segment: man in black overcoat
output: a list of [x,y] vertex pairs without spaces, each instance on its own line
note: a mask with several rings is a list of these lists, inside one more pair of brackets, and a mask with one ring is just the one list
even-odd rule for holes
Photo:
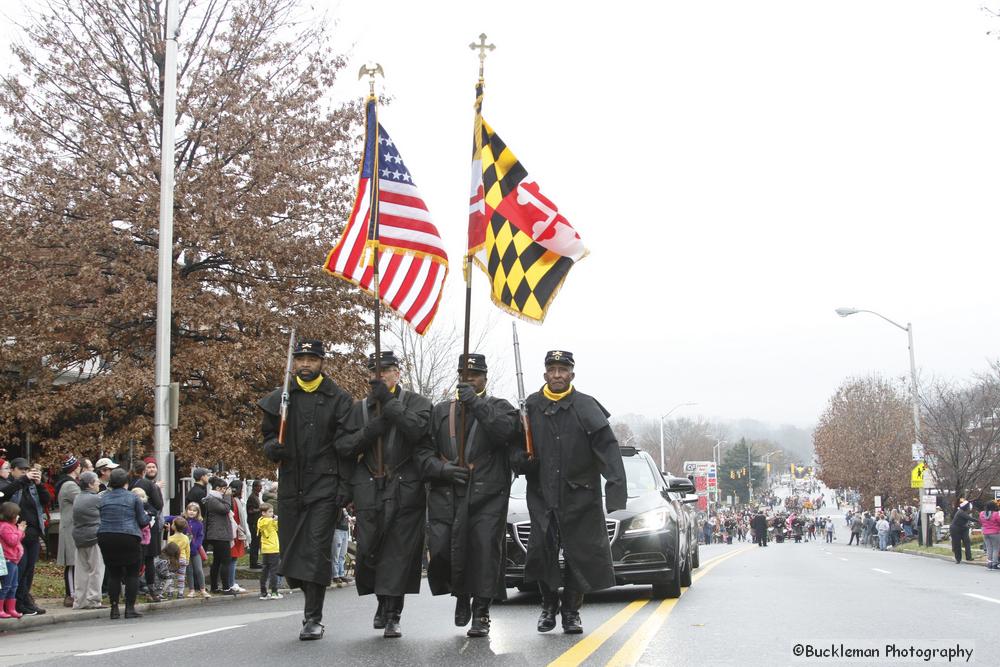
[[[439,403],[433,409],[428,437],[423,439],[417,453],[424,481],[429,482],[427,507],[429,527],[429,547],[428,582],[434,595],[450,594],[456,598],[455,625],[462,628],[472,620],[468,637],[488,636],[490,624],[489,612],[492,600],[507,598],[504,577],[507,510],[511,478],[508,450],[519,430],[519,413],[508,401],[487,394],[487,363],[482,353],[459,357],[460,381],[457,386],[457,398]],[[459,461],[459,447],[464,447],[463,461]],[[464,444],[461,434],[464,426]]]
[[[379,366],[379,378],[371,380],[371,390],[367,397],[354,403],[337,436],[336,446],[339,453],[353,462],[353,471],[350,479],[356,519],[355,529],[357,545],[355,583],[359,595],[377,594],[378,603],[372,626],[384,630],[384,638],[401,637],[400,618],[406,593],[419,593],[426,509],[424,488],[414,454],[417,445],[426,435],[432,404],[427,398],[401,388],[399,362],[392,351],[383,351]],[[369,370],[376,371],[376,360],[373,353],[369,359]],[[323,544],[330,559],[330,540]]]
[[293,379],[289,388],[290,401],[283,445],[278,443],[282,389],[276,389],[258,402],[263,414],[262,428],[265,456],[279,464],[278,533],[281,556],[279,570],[291,588],[302,588],[304,595],[304,619],[299,638],[303,640],[321,639],[323,635],[322,614],[326,588],[330,585],[332,570],[330,549],[339,512],[349,499],[344,462],[338,457],[334,444],[337,429],[351,408],[353,398],[322,372],[325,351],[321,340],[298,340],[293,352]]
[[[537,626],[538,632],[547,632],[555,627],[556,614],[561,612],[563,632],[576,635],[583,631],[579,612],[585,593],[614,586],[615,580],[605,514],[625,508],[627,497],[625,472],[617,440],[608,422],[609,413],[592,397],[577,391],[573,386],[575,362],[572,353],[555,349],[545,355],[544,387],[527,398],[528,418],[534,445],[534,458],[527,461],[523,454],[516,466],[527,474],[527,498],[531,527],[525,566],[525,582],[538,582],[542,597],[542,610]],[[601,493],[601,475],[606,479],[604,500]]]

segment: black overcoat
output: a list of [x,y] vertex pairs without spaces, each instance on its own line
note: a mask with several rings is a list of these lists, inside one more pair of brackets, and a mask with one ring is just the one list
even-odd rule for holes
[[284,447],[279,446],[277,441],[280,422],[281,389],[277,389],[258,402],[264,413],[262,425],[265,453],[270,460],[279,463],[278,505],[278,534],[281,557],[279,573],[289,580],[290,587],[299,587],[305,581],[329,585],[332,575],[332,544],[338,513],[348,499],[345,470],[350,465],[339,458],[334,445],[338,427],[350,410],[353,398],[329,377],[325,377],[315,392],[305,392],[292,381]]
[[520,429],[518,411],[506,400],[484,395],[466,407],[466,463],[471,470],[468,484],[453,484],[441,475],[445,462],[458,463],[457,441],[451,436],[461,431],[461,404],[448,401],[437,404],[433,410],[428,436],[422,440],[417,452],[423,479],[429,483],[427,508],[429,528],[428,543],[429,550],[428,583],[434,595],[451,593],[496,599],[506,599],[504,577],[507,509],[512,474],[508,460],[508,449]]
[[[538,469],[526,475],[527,489],[526,499],[531,521],[531,528],[525,566],[525,582],[542,582],[553,590],[562,585],[581,593],[615,586],[615,579],[604,510],[611,512],[626,507],[627,489],[624,468],[617,440],[608,422],[609,413],[593,398],[574,389],[568,396],[554,403],[538,391],[527,398],[526,403]],[[565,580],[559,562],[560,546],[567,566]],[[606,479],[605,500],[602,504],[601,475]]]
[[393,398],[382,407],[382,414],[391,426],[382,437],[385,475],[377,478],[376,457],[377,439],[367,439],[364,427],[376,414],[376,402],[369,397],[354,403],[337,436],[336,445],[339,454],[353,462],[350,484],[356,512],[356,537],[357,547],[355,581],[359,596],[370,594],[401,596],[407,593],[419,593],[425,521],[425,495],[414,453],[417,443],[425,436],[432,405],[426,397],[397,387]]

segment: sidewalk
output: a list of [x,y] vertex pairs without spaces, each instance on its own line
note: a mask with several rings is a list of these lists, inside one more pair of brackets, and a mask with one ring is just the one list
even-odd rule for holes
[[[97,619],[109,619],[110,609],[107,605],[102,609],[76,610],[64,607],[62,598],[38,598],[37,603],[47,611],[44,615],[25,616],[20,619],[0,619],[0,633],[15,631],[69,622]],[[144,602],[145,596],[140,595],[136,605],[136,610],[142,613],[152,610],[171,608],[190,607],[202,605],[215,605],[238,599],[255,599],[259,597],[259,581],[244,579],[237,582],[248,592],[239,594],[215,594],[210,598],[185,598],[178,600],[166,600],[156,603]],[[278,590],[285,596],[292,594],[291,590],[284,588]],[[345,587],[333,584],[331,588]],[[122,603],[122,615],[125,607]]]

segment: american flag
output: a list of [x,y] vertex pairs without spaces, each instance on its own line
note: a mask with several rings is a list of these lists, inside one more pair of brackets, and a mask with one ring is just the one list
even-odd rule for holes
[[[417,333],[424,334],[436,314],[448,268],[448,260],[441,238],[397,148],[384,128],[377,122],[375,100],[369,100],[367,106],[366,141],[355,203],[343,235],[328,255],[325,266],[326,271],[373,293],[373,270],[371,252],[373,246],[379,249],[379,289],[381,301],[411,325]],[[373,198],[375,202],[375,225],[371,226]]]

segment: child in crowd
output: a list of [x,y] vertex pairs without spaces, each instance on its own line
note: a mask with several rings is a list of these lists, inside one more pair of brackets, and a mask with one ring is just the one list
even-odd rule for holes
[[154,601],[160,601],[164,595],[169,596],[174,587],[174,577],[180,566],[180,548],[177,543],[168,541],[159,555],[154,558],[155,581],[152,592]]
[[[260,599],[281,599],[282,595],[277,592],[277,572],[280,559],[280,553],[277,528],[278,522],[274,514],[273,506],[268,503],[260,503],[261,516],[257,524],[257,532],[260,536],[262,564],[263,568],[260,576]],[[267,592],[270,587],[270,594]]]
[[18,563],[23,555],[23,547],[22,542],[27,525],[25,521],[18,523],[21,508],[14,502],[4,502],[0,507],[0,543],[2,543],[2,551],[6,564],[7,574],[3,576],[0,588],[0,600],[2,604],[0,611],[0,618],[21,618],[22,614],[16,611],[16,593],[18,581]]
[[[141,548],[144,556],[140,566],[140,584],[142,584],[145,567],[142,563],[145,563],[145,555],[151,543],[151,526],[154,523],[151,521],[149,525],[143,526],[140,529],[141,536],[140,541]],[[135,487],[130,490],[142,501],[144,510],[153,518],[156,514],[155,510],[150,505],[145,490],[140,487]],[[160,602],[160,597],[157,590],[148,590],[149,599],[153,602]]]
[[207,555],[204,550],[203,545],[205,534],[204,522],[202,517],[200,503],[192,502],[187,505],[185,515],[188,525],[188,535],[190,539],[190,551],[191,555],[188,566],[188,579],[192,589],[189,597],[200,595],[206,598],[212,597],[205,588],[204,563],[207,559]]
[[172,591],[177,599],[184,597],[186,571],[191,557],[190,541],[186,533],[189,525],[184,517],[175,517],[170,524],[170,535],[168,539],[168,544],[172,543],[178,545],[179,555],[172,579],[173,591],[168,590],[168,598]]

